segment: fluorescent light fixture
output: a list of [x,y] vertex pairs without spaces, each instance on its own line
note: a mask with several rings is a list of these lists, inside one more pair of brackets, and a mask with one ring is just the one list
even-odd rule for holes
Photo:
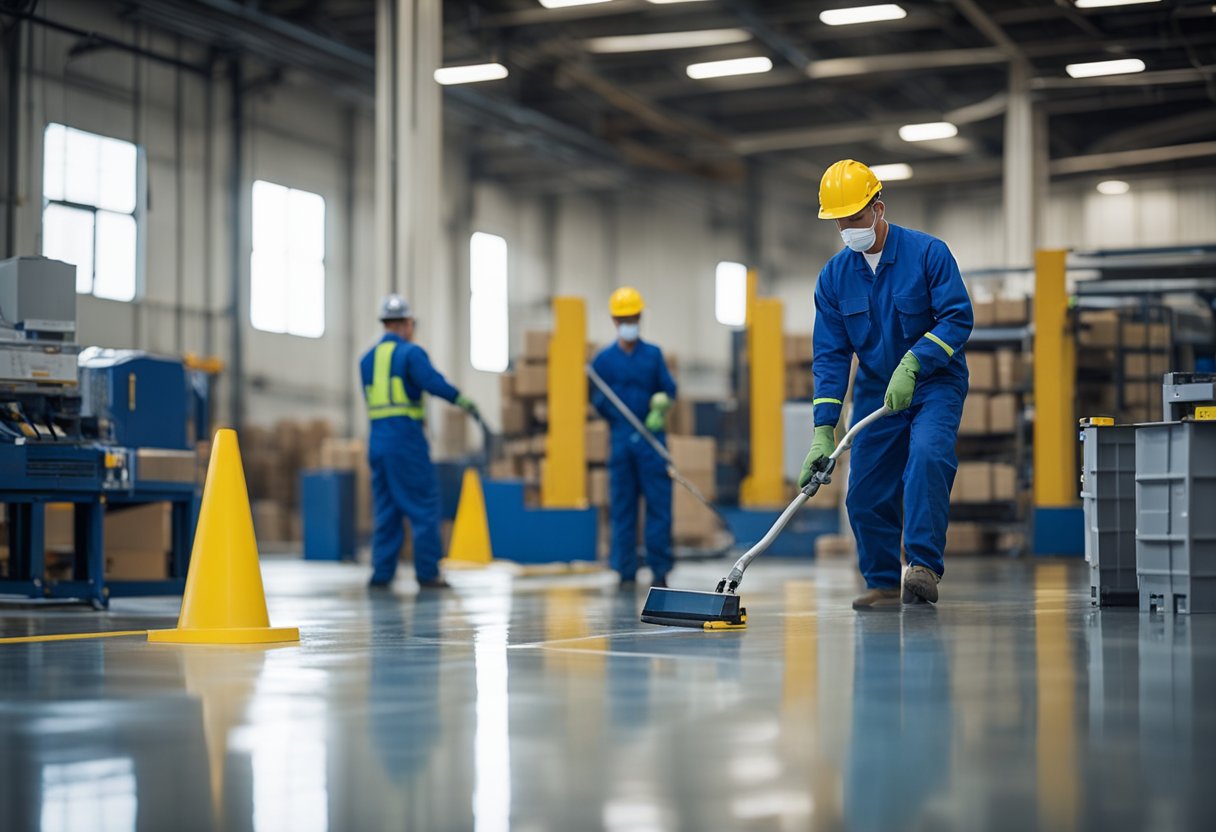
[[1079,9],[1084,9],[1108,7],[1143,4],[1160,2],[1160,0],[1076,0],[1075,7]]
[[752,57],[691,64],[686,69],[687,75],[694,79],[705,79],[740,75],[766,73],[772,69],[772,61],[767,57],[757,56]]
[[1145,71],[1146,65],[1141,59],[1119,59],[1066,65],[1066,71],[1069,76],[1075,79],[1124,74],[1130,74]]
[[727,261],[718,262],[716,269],[715,316],[717,321],[725,326],[742,327],[746,322],[747,276],[748,269],[744,264]]
[[550,9],[563,8],[609,2],[611,0],[538,0],[543,7]]
[[1096,187],[1099,193],[1106,195],[1119,195],[1126,194],[1130,189],[1130,185],[1126,181],[1118,180],[1108,180],[1100,182]]
[[873,5],[826,10],[820,13],[819,18],[823,24],[833,26],[850,25],[902,19],[906,17],[906,11],[900,6],[896,4],[880,4]]
[[437,68],[433,75],[436,82],[442,85],[453,85],[475,83],[502,79],[507,77],[509,73],[506,67],[498,63],[482,64]]
[[908,164],[904,163],[892,163],[894,164],[876,165],[870,166],[871,171],[876,175],[881,182],[905,180],[912,178],[913,173],[912,167]]
[[901,139],[907,142],[914,142],[947,139],[956,136],[958,132],[957,126],[949,122],[930,122],[932,123],[911,124],[902,126],[898,132]]
[[653,4],[661,5],[694,2],[704,2],[704,0],[646,0]]
[[589,51],[600,54],[623,53],[705,47],[747,42],[752,36],[747,30],[736,28],[716,29],[601,37],[586,39],[585,44]]

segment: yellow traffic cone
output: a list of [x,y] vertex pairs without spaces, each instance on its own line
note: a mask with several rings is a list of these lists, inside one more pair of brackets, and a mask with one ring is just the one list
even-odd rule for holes
[[466,568],[488,565],[492,559],[492,553],[484,495],[479,476],[474,468],[467,468],[463,476],[461,492],[452,530],[447,565],[453,568]]
[[149,642],[209,644],[245,644],[299,641],[298,628],[270,628],[251,514],[236,433],[230,429],[221,429],[215,434],[177,629],[149,631]]

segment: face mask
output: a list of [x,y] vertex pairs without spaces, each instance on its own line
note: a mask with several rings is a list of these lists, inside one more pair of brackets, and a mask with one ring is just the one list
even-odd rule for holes
[[860,253],[866,252],[873,247],[876,241],[876,228],[879,216],[875,210],[875,219],[870,227],[861,229],[848,228],[841,230],[840,234],[845,245],[853,251]]
[[620,338],[625,341],[631,343],[636,341],[640,335],[640,326],[636,323],[625,323],[618,326],[618,333]]

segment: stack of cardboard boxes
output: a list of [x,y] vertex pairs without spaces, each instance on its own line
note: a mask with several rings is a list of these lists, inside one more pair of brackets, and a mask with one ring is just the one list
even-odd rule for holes
[[784,338],[784,365],[785,401],[805,401],[813,398],[812,360],[813,356],[812,336],[808,334],[786,334]]
[[255,529],[259,542],[294,542],[300,540],[299,493],[300,474],[304,469],[320,467],[322,446],[334,435],[333,427],[326,419],[303,420],[280,420],[270,429],[257,426],[246,427],[242,432],[240,443],[253,512]]
[[966,355],[970,376],[969,388],[959,432],[963,436],[1012,435],[1017,428],[1022,394],[1030,383],[1030,367],[1028,357],[1019,351],[1004,348],[997,350],[967,350]]
[[[673,482],[672,527],[673,540],[676,544],[698,548],[712,545],[719,535],[720,523],[715,514],[683,486]],[[711,502],[715,499],[715,475],[717,448],[716,440],[711,437],[668,435],[668,446],[675,465],[683,477],[693,485]]]
[[1162,376],[1171,370],[1171,327],[1164,321],[1147,321],[1133,317],[1133,310],[1107,309],[1082,309],[1077,316],[1077,370],[1080,416],[1112,416],[1124,423],[1146,422],[1161,419],[1161,392]]

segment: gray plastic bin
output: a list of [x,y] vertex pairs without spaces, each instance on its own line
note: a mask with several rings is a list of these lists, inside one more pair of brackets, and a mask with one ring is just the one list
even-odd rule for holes
[[1135,606],[1138,602],[1136,547],[1136,429],[1132,426],[1094,426],[1083,428],[1083,489],[1081,493],[1086,529],[1085,552],[1090,568],[1091,604],[1098,606]]
[[1136,432],[1136,505],[1137,511],[1136,556],[1141,611],[1180,613],[1216,612],[1216,423],[1182,422],[1139,426]]

